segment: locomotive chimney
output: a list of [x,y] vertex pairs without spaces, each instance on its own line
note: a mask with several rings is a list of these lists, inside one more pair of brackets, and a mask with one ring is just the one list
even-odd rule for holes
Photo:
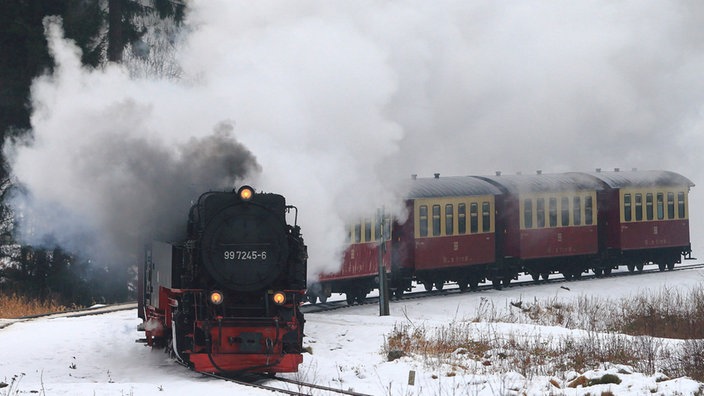
[[435,179],[439,179],[440,175],[440,173],[434,173],[434,177]]

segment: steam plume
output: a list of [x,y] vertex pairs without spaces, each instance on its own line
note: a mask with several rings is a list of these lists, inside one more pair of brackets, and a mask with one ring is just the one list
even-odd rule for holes
[[[106,143],[105,137],[119,135],[134,143],[138,139],[181,160],[183,146],[191,138],[202,139],[225,120],[234,120],[232,135],[255,155],[262,172],[236,172],[257,188],[282,193],[301,210],[299,220],[310,248],[310,272],[336,268],[344,238],[343,224],[389,202],[396,202],[395,183],[413,173],[455,175],[542,170],[550,172],[613,168],[668,169],[680,172],[701,186],[704,114],[704,5],[698,0],[556,3],[545,0],[497,2],[491,0],[379,2],[272,1],[192,0],[187,11],[187,28],[175,54],[184,80],[131,79],[123,69],[85,70],[78,65],[76,49],[49,28],[55,59],[61,65],[53,75],[38,79],[33,90],[33,143],[19,148],[13,170],[37,200],[53,199],[85,222],[96,223],[102,203],[93,199],[69,161],[87,148]],[[696,187],[692,195],[693,238],[702,232]],[[73,186],[68,192],[54,185]]]

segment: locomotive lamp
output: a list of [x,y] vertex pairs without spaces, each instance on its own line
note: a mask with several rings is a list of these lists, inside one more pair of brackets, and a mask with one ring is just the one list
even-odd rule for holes
[[286,297],[284,293],[282,292],[276,292],[272,297],[274,303],[278,305],[283,305],[286,301]]
[[242,186],[238,191],[238,195],[242,200],[247,201],[251,199],[254,194],[254,189],[248,186]]
[[218,291],[213,291],[215,292],[211,292],[210,297],[210,302],[215,305],[219,305],[223,302],[224,298],[222,293]]

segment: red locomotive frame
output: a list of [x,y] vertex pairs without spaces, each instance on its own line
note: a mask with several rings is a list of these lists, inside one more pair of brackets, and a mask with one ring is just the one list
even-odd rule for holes
[[[230,318],[216,317],[212,321],[206,317],[193,323],[187,337],[194,337],[198,333],[210,339],[210,352],[203,346],[196,346],[196,342],[190,342],[195,348],[183,351],[188,355],[188,361],[195,371],[209,373],[238,373],[248,371],[263,371],[271,373],[296,372],[303,359],[301,354],[286,353],[283,349],[283,338],[286,334],[302,332],[299,314],[293,314],[288,321],[283,321],[276,317],[263,318]],[[180,298],[186,294],[207,298],[207,292],[195,289],[190,290],[159,287],[159,308],[149,305],[144,308],[144,322],[139,328],[145,332],[145,341],[149,347],[158,346],[166,339],[174,340],[174,319],[173,310],[178,307]],[[289,294],[296,294],[301,296],[290,301],[301,301],[304,294],[302,290],[284,291]],[[283,304],[283,308],[297,312],[299,308],[298,303]],[[178,354],[178,344],[170,347],[180,360],[186,360]]]

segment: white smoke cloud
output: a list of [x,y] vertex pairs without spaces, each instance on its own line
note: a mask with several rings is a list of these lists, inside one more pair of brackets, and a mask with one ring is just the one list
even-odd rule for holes
[[214,121],[198,134],[192,134],[184,127],[162,122],[169,114],[157,110],[160,97],[185,94],[183,87],[160,81],[133,80],[122,67],[110,66],[102,70],[87,70],[80,66],[80,52],[72,42],[63,39],[60,19],[48,18],[45,24],[50,51],[56,62],[55,73],[37,79],[32,86],[32,136],[23,141],[8,142],[6,152],[14,174],[22,188],[13,199],[24,222],[19,227],[25,242],[37,245],[58,245],[98,261],[103,265],[130,265],[141,255],[138,249],[153,238],[172,240],[184,237],[189,205],[199,194],[210,189],[232,188],[235,182],[261,170],[255,157],[233,138],[233,126],[226,120]]
[[[542,170],[546,172],[590,170],[610,167],[675,170],[703,186],[701,159],[704,104],[704,6],[697,0],[639,2],[634,0],[557,3],[545,0],[495,2],[491,0],[382,2],[190,0],[185,30],[176,54],[183,81],[132,79],[121,67],[87,71],[79,67],[75,48],[56,37],[57,72],[36,82],[33,92],[35,138],[31,146],[19,146],[13,169],[37,199],[50,197],[87,223],[101,218],[102,201],[94,198],[85,175],[71,167],[77,153],[111,142],[109,137],[121,136],[160,148],[177,159],[190,138],[202,139],[225,121],[232,127],[231,135],[255,156],[262,173],[249,172],[245,181],[262,190],[282,193],[300,209],[299,221],[309,246],[311,272],[337,267],[344,234],[341,224],[394,199],[395,184],[412,173],[453,175]],[[692,195],[693,238],[704,232],[695,188]]]

